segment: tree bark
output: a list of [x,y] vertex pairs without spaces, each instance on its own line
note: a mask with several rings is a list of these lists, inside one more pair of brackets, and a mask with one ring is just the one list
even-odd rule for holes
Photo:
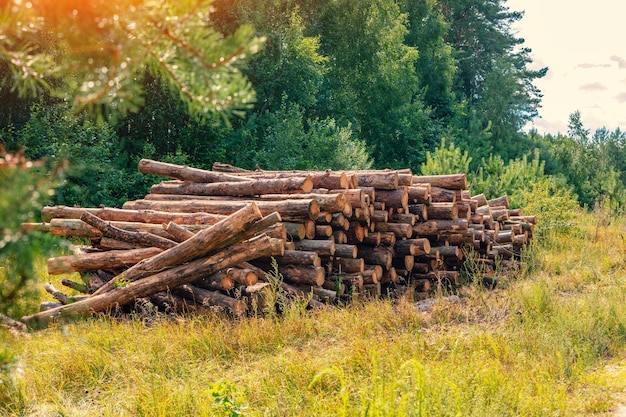
[[78,256],[74,255],[57,257],[48,259],[47,263],[48,273],[52,275],[64,274],[74,272],[83,272],[91,270],[126,268],[135,264],[142,260],[157,255],[164,250],[157,248],[151,247],[131,250],[116,250],[83,254]]
[[[199,211],[225,215],[229,215],[249,204],[247,201],[209,200],[162,201],[138,200],[123,203],[124,208],[129,209],[152,209],[165,211],[186,212],[195,212]],[[315,220],[318,216],[320,212],[319,204],[314,200],[309,199],[299,200],[294,200],[293,199],[278,201],[254,201],[265,216],[273,212],[279,212],[284,221],[301,221],[305,219],[310,219]]]
[[207,196],[251,196],[269,194],[289,195],[295,193],[309,193],[313,187],[313,183],[309,178],[303,177],[293,177],[293,178],[254,180],[235,182],[203,183],[191,182],[169,183],[163,182],[152,186],[150,192],[156,194],[194,195]]
[[133,301],[137,298],[144,297],[191,282],[202,277],[256,257],[269,256],[272,250],[272,243],[267,236],[262,235],[254,239],[236,244],[210,256],[198,259],[182,265],[169,269],[98,295],[93,295],[83,300],[32,315],[23,317],[21,321],[30,326],[45,326],[52,320],[56,318],[77,316],[104,311],[118,305],[125,305]]
[[79,219],[84,211],[86,211],[106,221],[118,221],[144,223],[159,224],[166,223],[170,221],[180,224],[191,225],[207,225],[216,223],[226,216],[199,212],[189,213],[166,212],[151,210],[129,210],[113,208],[82,208],[62,206],[54,206],[52,207],[44,207],[41,212],[43,221],[49,221],[54,218]]
[[127,242],[141,245],[147,247],[154,247],[162,249],[167,249],[176,246],[177,242],[146,232],[134,232],[123,230],[111,225],[90,213],[85,211],[81,216],[80,220],[97,229],[105,236]]
[[240,182],[247,181],[250,179],[240,176],[232,175],[178,165],[146,159],[142,159],[138,165],[139,171],[143,173],[186,181],[202,183],[227,182]]
[[413,176],[412,184],[415,185],[419,184],[428,183],[433,187],[444,188],[454,190],[465,190],[467,187],[467,181],[466,174],[448,174],[446,175]]

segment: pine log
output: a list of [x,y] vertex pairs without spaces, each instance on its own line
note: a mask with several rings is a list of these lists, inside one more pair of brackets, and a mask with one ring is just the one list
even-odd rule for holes
[[413,234],[416,236],[435,236],[443,232],[448,232],[463,231],[468,229],[468,221],[464,219],[459,219],[455,220],[431,220],[424,222],[418,222],[413,227]]
[[135,264],[142,260],[157,255],[164,250],[157,248],[151,247],[131,250],[114,250],[110,251],[89,253],[78,256],[74,255],[57,257],[48,259],[47,263],[48,273],[52,275],[64,274],[74,272],[83,272],[91,270],[125,268]]
[[235,282],[233,278],[227,275],[227,274],[223,269],[222,271],[218,271],[213,274],[203,277],[197,280],[193,281],[193,285],[206,289],[211,290],[226,290],[224,291],[232,290],[235,286]]
[[226,216],[201,212],[185,213],[167,212],[151,210],[129,210],[105,207],[101,208],[82,208],[62,206],[43,207],[41,213],[43,221],[49,221],[54,218],[80,219],[83,212],[87,211],[105,221],[118,221],[142,223],[162,224],[171,221],[179,224],[192,225],[207,225],[216,223]]
[[303,223],[283,222],[282,224],[284,225],[288,236],[295,240],[303,240],[306,236],[306,231],[305,227]]
[[346,231],[347,243],[352,244],[356,244],[362,242],[364,238],[367,233],[367,229],[365,229],[360,223],[356,222],[349,222],[349,227]]
[[325,279],[326,274],[324,268],[304,265],[279,265],[278,270],[285,280],[286,281],[297,284],[303,284],[317,286],[321,286]]
[[454,202],[434,202],[427,206],[427,215],[429,220],[455,220],[459,218],[457,204]]
[[305,239],[295,243],[296,250],[312,251],[318,253],[319,256],[333,256],[335,252],[335,243],[333,238],[325,239],[313,240]]
[[341,212],[346,207],[347,201],[344,193],[323,194],[315,193],[304,193],[302,194],[268,194],[260,195],[256,198],[261,201],[272,201],[289,200],[287,199],[296,200],[311,199],[316,200],[319,205],[321,211],[328,212]]
[[358,252],[357,246],[355,245],[343,244],[335,244],[335,252],[334,256],[342,258],[357,258]]
[[473,200],[477,202],[478,206],[482,206],[489,205],[487,200],[485,194],[482,193],[471,197],[471,200]]
[[424,221],[428,220],[428,214],[427,205],[425,204],[409,204],[408,211],[410,213],[416,216],[416,221]]
[[392,265],[394,253],[392,247],[382,246],[378,246],[374,247],[370,246],[359,246],[359,257],[364,259],[365,263],[370,264],[378,265],[382,266],[385,270],[389,269]]
[[[252,179],[262,179],[285,178],[307,176],[313,181],[313,188],[340,189],[348,189],[349,187],[348,178],[346,173],[333,171],[329,170],[325,171],[268,171],[259,170],[255,171],[232,172],[232,174],[236,176],[240,176]],[[214,164],[213,169],[215,171],[223,168]]]
[[394,251],[397,256],[403,256],[410,255],[415,256],[430,253],[430,241],[426,238],[413,238],[415,239],[398,240],[394,246]]
[[431,186],[428,182],[427,184],[414,185],[407,188],[408,195],[408,199],[410,204],[429,204],[431,200],[430,193],[431,195]]
[[[377,246],[381,244],[381,232],[371,232],[366,236],[365,236],[362,242],[364,244],[373,246]],[[395,235],[396,234],[392,233],[391,232],[391,236],[392,234],[395,240]]]
[[383,202],[385,203],[386,207],[400,208],[404,208],[408,209],[408,205],[409,199],[408,194],[408,190],[406,186],[402,186],[392,190],[380,190],[380,189],[376,191],[376,201]]
[[415,256],[410,255],[400,256],[399,256],[395,255],[392,261],[392,267],[399,269],[411,270],[412,269],[414,264],[415,264]]
[[383,245],[390,246],[394,246],[397,241],[399,240],[394,232],[390,231],[391,232],[373,232],[380,234],[380,244]]
[[80,220],[97,229],[105,236],[124,241],[141,245],[147,247],[154,247],[162,249],[168,249],[176,246],[177,242],[156,235],[151,233],[143,232],[133,232],[124,230],[111,225],[90,213],[85,211],[81,216]]
[[397,283],[401,280],[397,273],[395,268],[391,266],[391,268],[383,272],[383,274],[378,281],[382,284]]
[[333,230],[332,226],[328,225],[318,225],[316,226],[315,227],[315,232],[314,237],[319,238],[328,238],[332,236],[333,234]]
[[411,225],[411,226],[415,224],[416,220],[416,216],[414,214],[408,213],[395,213],[390,216],[389,217],[389,222],[392,223],[405,223]]
[[374,213],[372,217],[371,216],[371,221],[375,223],[387,223],[389,220],[389,212],[385,210],[374,210]]
[[410,224],[402,223],[378,223],[378,222],[374,224],[374,230],[380,232],[391,232],[395,233],[398,239],[409,238],[413,235],[413,228]]
[[313,251],[299,250],[285,250],[284,255],[276,258],[277,262],[282,265],[300,265],[321,266],[321,261],[320,257],[317,252]]
[[171,221],[163,225],[163,228],[168,234],[172,236],[172,239],[178,242],[182,242],[192,237],[193,237],[194,233],[186,228],[177,224],[177,223]]
[[111,291],[97,295],[66,305],[25,317],[20,320],[29,326],[45,326],[53,319],[95,313],[107,310],[117,305],[121,306],[130,303],[137,298],[144,297],[191,282],[202,277],[257,257],[268,256],[272,250],[272,240],[263,234],[256,238],[233,245],[210,256],[198,259],[155,274],[140,280],[118,287]]
[[359,273],[363,272],[365,267],[365,261],[361,258],[334,258],[332,261],[332,270],[333,272],[337,271],[339,273]]
[[[241,201],[223,200],[219,201],[211,200],[160,201],[139,200],[125,202],[123,206],[126,209],[152,209],[164,211],[189,212],[203,211],[218,214],[229,215],[249,204],[247,201]],[[272,212],[276,212],[280,213],[282,219],[286,221],[301,221],[308,218],[314,220],[317,218],[320,212],[319,204],[314,200],[309,199],[297,200],[288,199],[290,200],[272,201],[254,201],[264,215],[268,215]]]
[[430,194],[431,202],[456,202],[457,198],[457,195],[455,191],[450,189],[437,187],[432,185]]
[[347,236],[344,230],[334,230],[333,233],[333,240],[334,238],[336,244],[347,244]]
[[235,283],[239,285],[252,286],[256,284],[259,278],[257,273],[251,268],[247,268],[231,267],[226,270],[226,275],[234,280]]
[[101,294],[114,288],[118,280],[133,281],[149,275],[155,272],[199,258],[221,249],[244,239],[250,238],[270,226],[280,221],[280,217],[277,213],[261,218],[261,213],[253,202],[223,220],[196,234],[189,239],[168,250],[150,258],[144,260],[125,271],[122,276],[116,277],[93,294]]
[[366,187],[372,187],[379,190],[394,190],[398,188],[399,184],[399,180],[397,171],[357,171],[352,174],[356,175],[359,188]]
[[313,183],[309,178],[303,177],[292,177],[292,178],[256,180],[233,182],[205,183],[190,182],[166,183],[154,184],[149,192],[157,194],[195,195],[204,196],[248,196],[263,195],[267,194],[272,195],[288,195],[298,193],[309,193],[313,187]]
[[488,200],[487,203],[490,207],[502,206],[507,209],[509,208],[509,202],[508,197],[509,196],[505,195],[500,197]]
[[216,306],[224,308],[239,316],[244,314],[247,308],[247,306],[245,302],[223,294],[218,291],[212,291],[197,287],[190,284],[186,284],[177,287],[174,289],[174,293],[193,301],[205,307]]
[[153,175],[200,183],[227,182],[241,182],[250,180],[244,177],[232,175],[183,166],[146,159],[142,159],[138,165],[139,171],[145,174]]
[[466,174],[448,174],[446,175],[437,175],[417,176],[413,176],[412,183],[414,185],[429,183],[432,187],[436,187],[449,189],[454,190],[465,190],[467,187],[467,181]]

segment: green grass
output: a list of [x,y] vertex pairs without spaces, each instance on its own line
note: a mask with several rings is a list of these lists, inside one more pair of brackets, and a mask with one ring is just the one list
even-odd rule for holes
[[501,278],[501,288],[492,291],[471,285],[461,290],[461,302],[440,302],[427,312],[419,312],[408,301],[372,301],[342,309],[330,308],[304,313],[296,305],[283,316],[232,320],[214,316],[169,318],[151,321],[96,318],[60,325],[22,337],[0,329],[0,415],[51,416],[532,416],[610,416],[626,389],[626,248],[621,236],[626,234],[626,219],[620,218],[599,227],[595,215],[581,214],[575,229],[564,235],[545,232],[542,242],[528,252],[530,270]]

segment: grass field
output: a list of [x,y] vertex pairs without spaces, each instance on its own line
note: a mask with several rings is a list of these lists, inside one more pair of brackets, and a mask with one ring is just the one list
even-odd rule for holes
[[96,318],[57,326],[21,337],[0,328],[0,416],[462,416],[612,416],[620,403],[626,401],[626,219],[581,212],[572,231],[558,234],[543,230],[540,241],[527,253],[529,270],[503,277],[496,291],[469,284],[459,290],[459,300],[435,293],[440,300],[429,311],[418,311],[413,303],[404,300],[363,302],[344,309],[330,308],[306,312],[296,303],[282,315],[233,320],[214,316],[124,320]]

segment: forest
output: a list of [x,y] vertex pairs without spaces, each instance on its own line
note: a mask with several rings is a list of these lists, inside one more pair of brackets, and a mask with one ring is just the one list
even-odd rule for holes
[[552,190],[569,193],[583,207],[605,204],[621,210],[626,202],[626,135],[620,130],[591,132],[583,126],[580,112],[571,113],[567,132],[542,135],[521,130],[540,111],[542,94],[532,83],[546,74],[548,68],[529,70],[531,47],[513,33],[511,25],[523,17],[523,11],[510,10],[504,0],[347,1],[267,0],[247,1],[197,0],[164,7],[159,2],[141,1],[32,3],[4,2],[0,51],[0,141],[8,153],[23,149],[28,160],[45,158],[50,168],[63,159],[69,162],[53,198],[53,204],[118,206],[124,201],[142,195],[150,182],[136,173],[137,160],[144,157],[207,168],[217,161],[248,168],[285,169],[409,168],[423,174],[469,172],[472,191],[492,196],[512,193],[514,204],[523,204],[516,195],[521,183],[541,182]]

